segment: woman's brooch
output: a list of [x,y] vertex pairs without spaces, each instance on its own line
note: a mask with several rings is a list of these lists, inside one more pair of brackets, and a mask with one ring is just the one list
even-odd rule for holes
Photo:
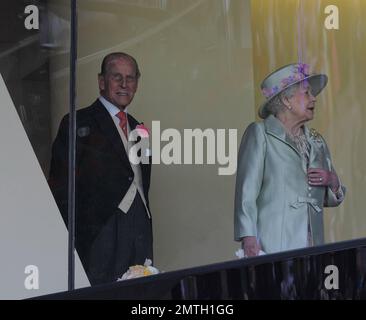
[[310,136],[313,140],[317,142],[322,143],[322,136],[313,128],[311,129],[310,130]]

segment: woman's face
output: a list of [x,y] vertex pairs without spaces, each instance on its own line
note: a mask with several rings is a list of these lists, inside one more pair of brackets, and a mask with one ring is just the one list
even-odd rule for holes
[[312,94],[311,88],[308,82],[305,81],[300,84],[292,97],[288,99],[291,107],[291,112],[294,117],[299,121],[309,121],[314,118],[315,106],[316,99]]

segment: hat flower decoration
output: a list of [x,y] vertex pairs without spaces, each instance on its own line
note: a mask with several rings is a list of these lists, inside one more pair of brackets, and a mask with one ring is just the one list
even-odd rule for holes
[[288,88],[303,81],[308,81],[312,89],[312,93],[314,96],[318,95],[325,86],[326,86],[328,79],[325,74],[321,74],[311,73],[309,65],[304,63],[293,63],[280,68],[273,72],[268,76],[264,79],[261,85],[261,89],[263,94],[266,99],[262,104],[259,110],[259,116],[264,119],[270,114],[267,108],[272,99]]

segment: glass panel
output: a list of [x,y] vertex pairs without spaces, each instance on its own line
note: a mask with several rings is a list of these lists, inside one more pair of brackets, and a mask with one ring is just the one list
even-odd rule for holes
[[[273,117],[284,136],[275,132],[267,137],[266,146],[281,140],[287,148],[276,154],[284,161],[274,166],[271,175],[253,181],[244,196],[254,193],[253,204],[241,230],[236,223],[237,237],[256,235],[266,253],[362,237],[365,231],[362,215],[362,184],[365,177],[362,122],[363,117],[361,84],[365,29],[362,24],[363,2],[356,0],[343,1],[307,0],[138,0],[79,1],[77,97],[79,111],[77,120],[76,215],[76,245],[86,272],[92,284],[116,281],[131,265],[144,263],[146,258],[153,258],[153,265],[163,271],[167,271],[233,259],[240,244],[233,241],[234,194],[241,190],[244,176],[257,170],[261,162],[275,157],[259,158],[258,144],[249,147],[249,159],[237,153],[242,135],[252,122],[261,121],[256,113],[266,100],[276,95],[297,76],[302,77],[312,71],[327,75],[328,83],[323,89],[325,77],[309,78],[311,93],[316,96],[315,110],[306,107],[306,125],[317,130],[304,132],[307,143],[295,136],[302,130],[287,130],[283,116]],[[69,108],[70,12],[69,3],[61,0],[19,1],[1,1],[0,63],[1,135],[2,152],[0,250],[4,263],[1,281],[6,289],[3,298],[23,298],[67,289],[67,231],[59,211],[67,212],[68,122],[60,123]],[[271,78],[274,82],[263,84],[267,90],[262,92],[260,86],[265,77],[282,66],[295,62],[308,63],[310,70],[303,65],[293,74]],[[322,210],[325,198],[328,205],[338,205],[342,196],[335,176],[316,171],[308,181],[307,168],[331,168],[332,163],[342,184],[346,187],[346,199],[338,206]],[[127,134],[141,135],[136,144],[124,141],[124,120],[113,111],[113,106],[127,112]],[[277,221],[265,218],[269,211],[260,209],[261,201],[273,210],[277,199],[282,199],[284,210],[276,210]],[[288,92],[280,107],[289,107],[291,116],[303,102],[291,104],[298,91]],[[78,257],[76,263],[76,288],[89,284]],[[138,61],[141,78],[131,57],[115,56],[101,68],[103,58],[113,52],[125,52]],[[134,157],[149,162],[133,166],[131,155],[139,146],[143,150]],[[323,186],[317,174],[328,180],[335,193]],[[301,242],[289,241],[293,235],[300,235]],[[264,189],[270,187],[274,190],[267,199]],[[291,170],[293,163],[300,163],[294,175]],[[247,203],[237,196],[238,208]],[[330,149],[328,155],[322,136]],[[323,150],[314,154],[316,146]],[[270,162],[263,162],[269,171]]]
[[[309,125],[317,131],[305,131],[305,138],[296,144],[296,137],[282,136],[284,151],[277,154],[282,161],[273,167],[273,174],[255,179],[244,195],[254,194],[248,204],[237,196],[239,205],[250,211],[243,227],[236,234],[237,238],[256,235],[266,253],[270,253],[358,237],[363,233],[361,217],[357,218],[360,201],[355,196],[362,180],[361,115],[359,90],[353,90],[358,87],[359,52],[363,53],[361,19],[352,19],[354,12],[361,12],[362,4],[357,0],[346,2],[334,1],[335,7],[327,8],[327,1],[262,1],[218,0],[184,1],[175,0],[155,1],[99,1],[79,2],[78,105],[80,109],[77,126],[77,246],[92,285],[114,281],[131,265],[144,263],[145,258],[151,258],[148,211],[153,216],[154,252],[153,265],[165,271],[233,259],[240,244],[233,242],[233,220],[236,173],[240,195],[242,178],[264,162],[268,173],[269,163],[259,156],[258,144],[249,148],[249,159],[239,155],[239,169],[237,173],[237,151],[243,131],[254,121],[259,121],[257,111],[265,100],[259,86],[265,77],[280,67],[295,62],[308,63],[312,69],[327,75],[329,82],[317,98],[316,109],[312,110],[312,104],[304,112],[315,115],[315,121]],[[128,156],[134,145],[124,142],[123,120],[116,117],[117,109],[127,110],[138,122],[128,117],[129,133],[141,122],[150,129],[149,137],[153,163],[150,182],[149,165],[130,166]],[[342,196],[335,176],[319,170],[309,179],[325,178],[335,192],[313,181],[308,184],[307,168],[330,168],[333,163],[342,184],[347,187],[346,201],[336,208],[325,209],[324,217],[321,212],[326,198],[327,205],[337,205]],[[137,60],[142,75],[139,79],[134,61],[127,57],[114,57],[98,78],[103,58],[111,52],[126,52]],[[278,82],[280,89],[267,83],[269,91],[264,92],[269,98],[281,91],[284,84],[293,83],[294,78],[289,74]],[[317,82],[309,79],[311,94],[316,95],[323,89],[325,77],[320,75]],[[60,115],[67,113],[67,96],[61,95],[57,97]],[[310,71],[302,65],[296,72],[296,76],[303,76]],[[339,129],[349,123],[353,123],[354,132]],[[352,112],[340,113],[345,105],[352,105]],[[266,219],[271,210],[275,210],[277,219]],[[330,148],[329,156],[321,137],[321,133]],[[274,202],[282,199],[283,206],[277,210]],[[260,209],[260,202],[268,204],[269,211]],[[262,190],[271,187],[273,191],[267,196]],[[278,127],[286,134],[277,116]],[[339,151],[344,146],[348,148],[346,153]],[[316,145],[324,151],[314,152]],[[100,102],[99,93],[106,99]],[[339,50],[346,47],[353,50]]]
[[[84,252],[89,274],[95,283],[114,281],[124,273],[130,265],[144,263],[146,258],[151,258],[150,250],[151,240],[147,239],[150,226],[144,200],[148,201],[153,223],[154,243],[154,266],[165,271],[233,259],[238,245],[233,242],[232,222],[237,150],[237,139],[254,117],[252,57],[249,1],[210,0],[190,1],[171,0],[163,1],[84,1],[79,3],[79,20],[78,103],[82,110],[77,117],[79,170],[77,195],[79,202],[80,250]],[[99,95],[97,78],[103,58],[110,52],[126,52],[137,60],[141,74],[135,96],[127,112],[150,130],[150,147],[153,156],[150,187],[148,191],[149,166],[141,165],[141,186],[138,179],[139,173],[129,166],[118,119],[96,100]],[[99,84],[107,101],[123,107],[122,95],[132,89],[128,77],[137,75],[130,58],[117,61],[129,60],[127,70],[117,63],[112,63]],[[136,121],[129,118],[130,131],[137,125]],[[66,105],[65,97],[61,97],[60,105]]]
[[[1,142],[2,150],[1,155],[0,200],[1,204],[0,237],[0,250],[2,270],[0,277],[2,287],[0,299],[9,299],[26,298],[66,290],[67,286],[67,232],[47,183],[50,167],[51,145],[56,129],[57,116],[60,112],[57,102],[57,96],[68,96],[69,70],[69,7],[66,1],[23,1],[3,0],[0,5],[0,56]],[[78,261],[78,272],[83,280],[79,285],[83,286],[88,283]]]

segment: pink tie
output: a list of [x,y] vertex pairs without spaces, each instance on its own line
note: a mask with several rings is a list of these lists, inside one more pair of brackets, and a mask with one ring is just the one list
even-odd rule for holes
[[115,115],[120,119],[119,125],[124,133],[126,138],[128,138],[127,127],[127,117],[125,112],[121,111]]

